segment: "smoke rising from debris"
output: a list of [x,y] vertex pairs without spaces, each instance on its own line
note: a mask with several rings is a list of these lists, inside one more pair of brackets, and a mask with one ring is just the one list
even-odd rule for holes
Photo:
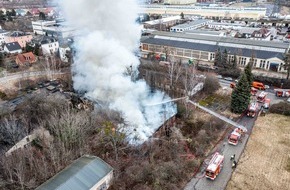
[[[134,81],[129,73],[136,73],[140,62],[133,52],[137,51],[140,38],[140,30],[138,25],[135,21],[137,17],[138,7],[136,0],[107,0],[103,1],[95,0],[62,0],[61,5],[63,9],[65,17],[69,24],[78,29],[79,36],[75,40],[76,48],[77,52],[73,69],[75,74],[73,78],[75,90],[86,92],[86,96],[102,102],[107,102],[110,108],[121,112],[125,120],[130,127],[126,129],[133,144],[132,140],[136,135],[140,140],[137,142],[142,142],[148,138],[164,121],[164,115],[168,118],[176,112],[175,106],[167,105],[165,109],[162,105],[154,106],[145,106],[170,99],[161,92],[157,92],[151,95],[148,85],[142,80]],[[162,112],[166,109],[165,114]]]

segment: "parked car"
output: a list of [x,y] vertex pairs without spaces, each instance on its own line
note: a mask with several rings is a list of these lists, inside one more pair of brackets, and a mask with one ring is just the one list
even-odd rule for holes
[[233,79],[230,77],[225,77],[224,79],[228,81],[232,81]]
[[216,76],[218,79],[222,79],[223,78],[222,75],[218,75]]

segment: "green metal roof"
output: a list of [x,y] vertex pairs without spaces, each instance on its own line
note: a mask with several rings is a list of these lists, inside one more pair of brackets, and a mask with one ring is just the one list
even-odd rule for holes
[[114,169],[101,159],[97,157],[93,156],[83,156],[74,162],[69,166],[53,177],[35,189],[38,190],[88,190],[91,188],[103,178],[108,174]]

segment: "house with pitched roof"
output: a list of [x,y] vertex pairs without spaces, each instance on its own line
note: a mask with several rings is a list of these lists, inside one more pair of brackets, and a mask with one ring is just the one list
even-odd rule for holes
[[5,43],[18,42],[21,47],[23,48],[27,45],[25,44],[29,42],[32,40],[32,35],[24,32],[19,31],[15,31],[13,32],[8,35],[7,35],[4,37]]
[[43,184],[36,188],[36,190],[107,190],[109,187],[113,178],[113,168],[108,164],[104,161],[98,157],[86,155],[77,160],[57,174]]
[[9,43],[6,43],[4,46],[4,52],[11,53],[11,54],[18,53],[22,53],[22,49],[18,42],[13,42]]
[[59,49],[59,43],[57,39],[53,37],[49,36],[37,36],[29,43],[27,44],[31,47],[39,46],[41,50],[43,55],[50,55],[58,53]]
[[15,59],[17,65],[22,66],[26,65],[30,65],[36,62],[37,60],[35,55],[31,52],[27,52],[27,53],[18,54],[16,57],[16,61]]

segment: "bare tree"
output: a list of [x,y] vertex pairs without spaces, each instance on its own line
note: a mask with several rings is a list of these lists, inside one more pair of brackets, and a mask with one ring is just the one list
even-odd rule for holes
[[20,120],[14,115],[10,115],[8,118],[4,118],[2,122],[0,122],[0,141],[12,145],[14,145],[25,136],[27,135],[27,133],[26,129],[22,124]]

